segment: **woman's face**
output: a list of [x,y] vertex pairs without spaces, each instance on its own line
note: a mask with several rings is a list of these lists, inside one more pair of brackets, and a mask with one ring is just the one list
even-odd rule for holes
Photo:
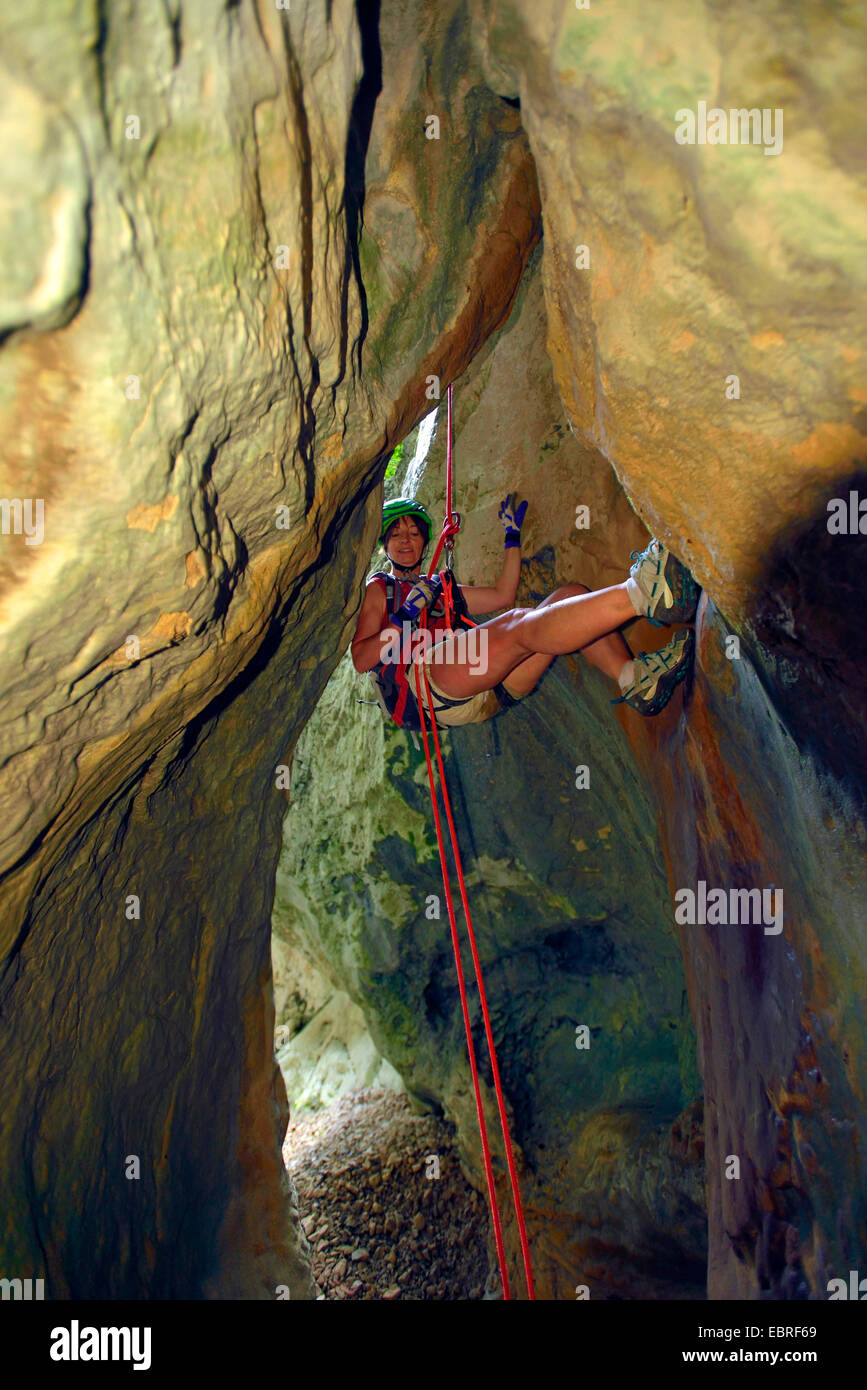
[[424,548],[424,537],[421,529],[413,517],[405,516],[398,519],[390,529],[386,541],[386,552],[389,558],[401,566],[411,568],[418,564]]

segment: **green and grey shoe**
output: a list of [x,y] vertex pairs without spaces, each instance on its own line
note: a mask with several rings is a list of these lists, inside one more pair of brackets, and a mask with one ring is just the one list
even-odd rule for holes
[[695,634],[692,628],[683,628],[678,630],[670,642],[662,649],[649,653],[639,653],[634,659],[635,674],[633,683],[612,704],[624,702],[645,716],[657,715],[667,705],[678,684],[684,680],[691,666],[695,647]]
[[654,538],[643,552],[632,552],[631,559],[630,578],[627,582],[627,590],[637,613],[658,625],[667,625],[691,620],[695,616],[700,590],[689,570],[660,542]]

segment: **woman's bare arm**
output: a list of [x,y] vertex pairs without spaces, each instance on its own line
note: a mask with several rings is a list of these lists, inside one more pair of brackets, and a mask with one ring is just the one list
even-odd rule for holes
[[379,660],[382,644],[382,634],[387,631],[396,633],[400,637],[400,629],[387,627],[387,607],[385,597],[380,586],[372,579],[368,584],[357,624],[356,632],[351,645],[351,654],[356,671],[361,673],[371,670]]
[[505,550],[503,566],[495,587],[488,587],[461,585],[461,591],[466,601],[469,614],[487,614],[512,607],[517,593],[520,571],[520,546],[513,546]]

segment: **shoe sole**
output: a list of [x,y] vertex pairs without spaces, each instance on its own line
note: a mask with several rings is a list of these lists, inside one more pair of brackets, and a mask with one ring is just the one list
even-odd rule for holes
[[642,703],[638,703],[639,696],[621,700],[646,717],[651,717],[661,712],[670,701],[677,687],[686,677],[691,666],[695,647],[695,634],[691,631],[685,641],[679,664],[660,676],[653,699]]
[[663,572],[657,584],[661,586],[659,593],[655,592],[649,601],[649,617],[667,626],[691,620],[695,616],[700,590],[692,573],[669,551]]

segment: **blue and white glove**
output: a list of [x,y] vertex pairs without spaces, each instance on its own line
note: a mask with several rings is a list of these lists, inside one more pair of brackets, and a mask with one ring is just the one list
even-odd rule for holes
[[417,622],[422,611],[433,606],[441,596],[441,581],[437,573],[430,578],[420,578],[409,591],[400,608],[394,612],[394,621],[399,624],[406,620],[412,623]]
[[516,494],[511,493],[500,504],[498,515],[505,529],[505,547],[510,548],[521,545],[521,529],[528,504],[526,500],[515,508]]

